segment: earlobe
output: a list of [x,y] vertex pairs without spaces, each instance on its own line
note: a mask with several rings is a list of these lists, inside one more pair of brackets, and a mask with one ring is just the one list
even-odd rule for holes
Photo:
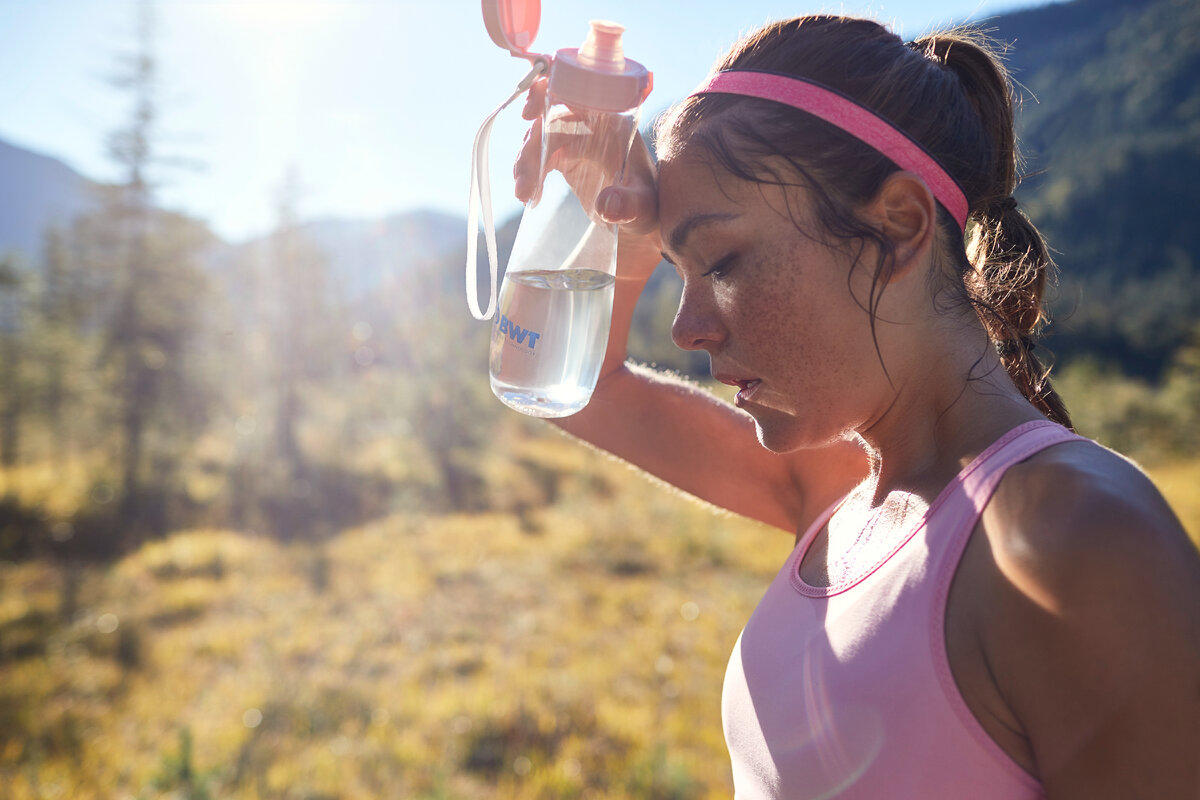
[[913,173],[901,171],[892,174],[885,180],[869,210],[870,215],[881,231],[893,244],[894,260],[891,278],[902,277],[928,261],[935,237],[937,204],[924,181]]

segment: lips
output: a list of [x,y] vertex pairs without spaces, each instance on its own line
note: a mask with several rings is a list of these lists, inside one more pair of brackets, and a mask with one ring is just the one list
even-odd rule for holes
[[740,388],[734,399],[736,406],[740,408],[745,404],[753,400],[761,383],[761,379],[749,378],[742,378],[718,374],[713,376],[722,383]]

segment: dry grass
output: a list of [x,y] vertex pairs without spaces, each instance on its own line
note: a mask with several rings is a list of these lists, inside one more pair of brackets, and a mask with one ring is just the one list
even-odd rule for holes
[[1200,548],[1200,458],[1160,465],[1149,470],[1150,476],[1164,495],[1183,524],[1193,542]]
[[[172,791],[191,797],[727,798],[731,790],[719,719],[719,694],[725,661],[742,624],[789,548],[789,537],[711,511],[647,483],[626,468],[561,438],[514,436],[506,449],[533,475],[554,475],[556,502],[509,513],[448,516],[396,515],[349,531],[322,545],[288,545],[231,531],[191,530],[145,546],[112,566],[70,573],[48,562],[0,565],[0,782],[14,800],[38,797],[102,798],[149,797]],[[488,468],[517,482],[510,464]]]

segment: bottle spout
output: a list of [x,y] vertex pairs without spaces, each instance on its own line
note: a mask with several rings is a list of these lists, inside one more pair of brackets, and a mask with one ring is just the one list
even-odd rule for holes
[[603,72],[620,73],[626,69],[622,43],[623,26],[617,23],[603,20],[592,20],[587,38],[578,50],[578,60],[581,66]]

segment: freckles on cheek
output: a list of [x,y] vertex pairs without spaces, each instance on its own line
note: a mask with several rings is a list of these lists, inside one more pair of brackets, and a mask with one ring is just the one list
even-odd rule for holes
[[789,393],[807,385],[813,379],[813,370],[821,358],[819,335],[813,329],[815,321],[812,314],[805,309],[796,308],[788,303],[786,298],[776,296],[745,306],[742,316],[744,330],[752,333],[744,337],[743,344],[754,352],[748,354],[777,390]]

